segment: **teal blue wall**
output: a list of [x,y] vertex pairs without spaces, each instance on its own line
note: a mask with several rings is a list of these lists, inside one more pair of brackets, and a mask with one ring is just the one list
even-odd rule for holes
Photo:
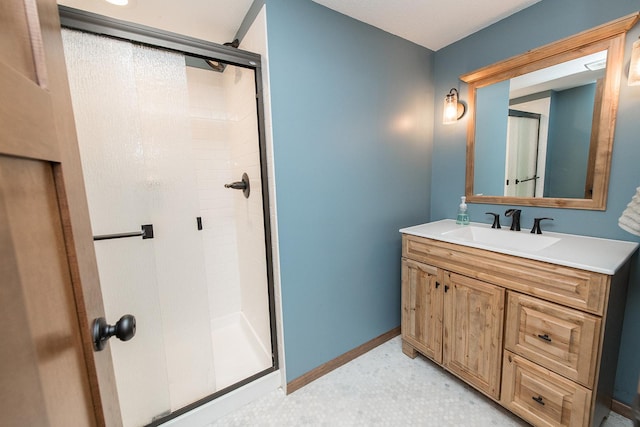
[[506,157],[495,154],[506,151],[509,104],[509,80],[500,83],[496,83],[478,89],[476,100],[478,114],[476,118],[476,143],[475,156],[476,162],[474,188],[474,194],[497,195],[504,194]]
[[[288,382],[293,379],[399,324],[399,283],[400,227],[454,216],[464,189],[466,123],[468,116],[455,125],[443,126],[438,118],[442,116],[442,100],[451,87],[459,88],[463,102],[467,88],[458,80],[459,75],[639,10],[638,0],[545,0],[433,54],[429,51],[306,0],[267,0],[268,27],[281,264],[283,312]],[[521,221],[528,228],[535,216],[552,216],[549,230],[628,240],[640,240],[617,227],[617,219],[640,183],[640,120],[640,88],[621,85],[607,211],[602,212],[524,207]],[[637,255],[633,260],[615,395],[617,399],[629,404],[635,393],[640,366],[640,266]],[[507,206],[468,205],[473,220],[487,222],[484,211],[503,211]],[[625,61],[627,65],[631,42],[640,36],[637,26],[628,34]]]
[[[443,99],[451,87],[459,87],[462,101],[468,88],[457,79],[459,75],[634,12],[640,9],[638,0],[544,0],[532,6],[437,52],[434,65],[435,100]],[[524,228],[530,228],[534,217],[548,216],[556,219],[545,226],[548,230],[635,241],[640,241],[638,237],[625,232],[617,226],[617,219],[640,183],[640,87],[627,87],[625,74],[620,88],[619,109],[617,117],[607,211],[590,211],[523,207],[522,220]],[[465,149],[467,116],[456,125],[442,125],[439,121],[435,121],[431,187],[431,220],[455,217],[459,197],[464,191]],[[633,260],[614,398],[629,404],[635,395],[640,371],[640,274],[640,262],[636,256]],[[503,212],[508,206],[469,204],[472,221],[490,222],[484,212],[490,211]],[[628,65],[631,45],[640,35],[640,24],[628,33],[625,54],[625,70]],[[436,101],[435,117],[442,116],[442,106]]]
[[429,221],[433,104],[433,52],[306,0],[267,0],[267,16],[280,260],[287,382],[397,326],[400,322],[400,228]]
[[547,150],[544,197],[575,198],[583,198],[585,193],[586,172],[589,154],[596,84],[592,83],[561,91],[554,91],[551,98],[551,104]]

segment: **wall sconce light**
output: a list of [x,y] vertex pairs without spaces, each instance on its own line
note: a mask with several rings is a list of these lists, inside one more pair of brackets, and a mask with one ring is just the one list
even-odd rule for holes
[[456,88],[452,88],[446,96],[444,101],[443,120],[443,124],[453,124],[463,116],[466,110],[464,104],[458,101],[458,92]]
[[631,58],[629,71],[628,82],[628,86],[633,86],[640,85],[640,39],[633,43],[632,48]]

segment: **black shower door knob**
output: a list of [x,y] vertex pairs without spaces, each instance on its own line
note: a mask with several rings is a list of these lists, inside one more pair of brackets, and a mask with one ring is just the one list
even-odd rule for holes
[[136,332],[136,318],[132,315],[128,314],[123,316],[117,321],[115,325],[108,325],[106,321],[103,317],[98,318],[93,321],[92,330],[93,346],[95,351],[99,351],[103,350],[108,340],[113,336],[115,336],[122,341],[127,341],[134,337]]

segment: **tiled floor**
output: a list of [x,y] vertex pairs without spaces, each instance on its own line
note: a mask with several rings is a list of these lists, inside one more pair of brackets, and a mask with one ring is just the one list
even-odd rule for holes
[[[219,420],[210,426],[435,426],[526,426],[529,425],[503,409],[440,368],[420,356],[413,360],[402,354],[400,337],[397,337],[288,396],[278,390]],[[612,412],[602,427],[632,427],[631,421]]]

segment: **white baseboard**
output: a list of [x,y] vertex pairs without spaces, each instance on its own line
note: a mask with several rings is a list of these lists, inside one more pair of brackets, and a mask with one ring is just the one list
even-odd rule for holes
[[275,371],[225,395],[221,396],[214,400],[190,411],[174,419],[168,421],[162,424],[163,427],[204,427],[232,412],[263,396],[268,393],[281,387],[281,376],[279,371]]

